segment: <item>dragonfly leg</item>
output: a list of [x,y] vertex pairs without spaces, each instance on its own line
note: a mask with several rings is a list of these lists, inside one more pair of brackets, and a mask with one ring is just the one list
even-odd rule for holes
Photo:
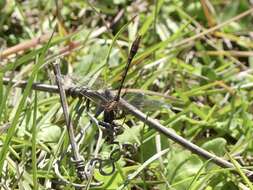
[[116,120],[124,118],[126,114],[123,109],[122,111],[121,109],[120,113],[119,111],[115,118]]

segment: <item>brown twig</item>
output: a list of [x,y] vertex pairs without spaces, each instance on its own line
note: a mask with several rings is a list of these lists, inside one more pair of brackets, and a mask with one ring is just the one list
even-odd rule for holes
[[[64,116],[65,118],[66,125],[73,154],[74,159],[76,163],[80,163],[83,160],[79,152],[79,148],[76,142],[74,132],[73,126],[71,120],[69,113],[65,91],[62,85],[62,78],[59,64],[57,61],[53,66],[55,77],[56,83],[58,87],[59,91],[60,98]],[[87,177],[84,172],[84,168],[77,167],[78,177],[81,179],[79,180],[83,180],[87,179]]]
[[8,48],[0,53],[0,60],[8,57],[9,55],[17,53],[21,51],[24,51],[28,49],[36,46],[43,43],[48,41],[50,38],[52,34],[50,33],[49,33],[42,35],[42,36],[31,39],[16,45],[9,48]]

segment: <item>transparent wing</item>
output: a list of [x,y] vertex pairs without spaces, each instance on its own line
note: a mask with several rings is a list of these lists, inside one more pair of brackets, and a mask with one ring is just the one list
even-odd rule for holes
[[[164,98],[155,96],[147,95],[143,93],[137,92],[139,93],[127,92],[127,91],[123,94],[122,98],[123,98],[131,104],[140,109],[144,111],[147,111],[152,112],[158,110],[166,109],[170,109],[171,105]],[[108,85],[106,83],[101,77],[92,78],[86,79],[88,78],[72,75],[68,75],[63,77],[63,82],[64,86],[69,87],[88,87],[89,89],[98,90],[103,90],[108,89]],[[117,89],[113,91],[116,95]]]
[[148,111],[152,112],[158,110],[165,109],[169,109],[171,108],[170,104],[167,103],[163,98],[159,98],[146,95],[142,93],[127,93],[122,97],[126,100],[131,104],[140,109],[144,111]]
[[97,90],[102,90],[107,88],[107,85],[105,81],[100,77],[94,77],[90,78],[84,77],[73,75],[65,75],[63,78],[63,83],[65,87],[86,87],[90,89]]

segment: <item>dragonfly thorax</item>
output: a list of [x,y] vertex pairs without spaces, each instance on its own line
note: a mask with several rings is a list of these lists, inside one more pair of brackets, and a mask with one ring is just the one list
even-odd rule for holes
[[106,103],[105,107],[105,111],[109,112],[112,111],[116,111],[118,108],[118,101],[114,100],[111,101],[107,102],[109,103]]

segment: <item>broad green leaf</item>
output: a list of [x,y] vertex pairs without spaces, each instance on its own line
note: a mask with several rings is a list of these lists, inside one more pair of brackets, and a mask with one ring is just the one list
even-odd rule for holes
[[210,152],[211,152],[218,156],[224,156],[225,152],[226,152],[226,148],[227,142],[224,138],[216,138],[211,140],[210,140],[203,144],[202,147],[203,148],[209,151]]

